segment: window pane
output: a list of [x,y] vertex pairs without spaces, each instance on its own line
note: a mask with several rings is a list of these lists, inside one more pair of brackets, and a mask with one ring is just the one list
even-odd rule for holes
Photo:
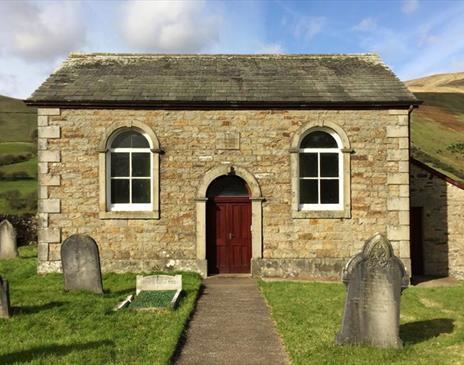
[[321,161],[320,163],[321,173],[321,177],[338,177],[339,175],[338,154],[334,153],[321,153],[320,156]]
[[318,175],[317,157],[317,153],[300,153],[299,156],[299,171],[300,177],[317,177]]
[[129,175],[129,153],[111,153],[111,177],[128,177]]
[[124,132],[120,134],[114,139],[114,140],[111,146],[113,148],[127,148],[131,147],[131,132]]
[[339,181],[338,179],[328,180],[323,180],[322,178],[321,183],[321,203],[324,204],[338,204],[339,202]]
[[134,148],[150,148],[149,144],[145,137],[139,133],[133,133],[131,139],[131,146]]
[[129,203],[129,180],[127,179],[112,179],[111,182],[111,202],[112,204],[119,203]]
[[148,179],[136,179],[132,180],[132,203],[150,203],[150,180]]
[[149,148],[149,144],[145,137],[141,134],[135,131],[127,131],[118,135],[114,140],[111,146],[113,148]]
[[318,202],[318,181],[316,180],[300,180],[300,204],[317,204]]
[[329,133],[321,131],[316,131],[307,135],[302,141],[299,148],[338,148],[337,142]]
[[149,177],[150,175],[150,154],[148,153],[132,153],[132,176],[139,177]]

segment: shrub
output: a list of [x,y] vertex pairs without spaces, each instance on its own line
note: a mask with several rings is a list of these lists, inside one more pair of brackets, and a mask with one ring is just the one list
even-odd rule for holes
[[30,153],[26,154],[13,155],[9,154],[0,155],[0,166],[8,165],[12,164],[26,161],[31,159],[34,156]]

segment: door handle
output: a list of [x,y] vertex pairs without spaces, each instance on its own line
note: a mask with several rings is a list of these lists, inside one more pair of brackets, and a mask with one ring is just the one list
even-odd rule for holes
[[229,233],[229,240],[233,238],[233,234],[231,233]]

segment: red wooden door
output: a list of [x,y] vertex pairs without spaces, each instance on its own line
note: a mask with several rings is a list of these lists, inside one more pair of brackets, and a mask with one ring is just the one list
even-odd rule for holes
[[208,270],[209,274],[224,273],[250,273],[251,247],[251,203],[248,197],[213,197],[208,199],[207,220],[207,250]]

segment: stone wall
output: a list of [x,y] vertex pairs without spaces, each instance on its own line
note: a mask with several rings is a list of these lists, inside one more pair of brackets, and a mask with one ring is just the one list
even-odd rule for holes
[[[195,200],[198,185],[207,171],[220,165],[231,164],[242,167],[255,176],[265,199],[262,206],[262,259],[253,263],[256,275],[332,277],[339,275],[340,267],[376,232],[384,233],[391,240],[396,254],[409,266],[409,171],[408,110],[347,110],[341,111],[311,110],[307,111],[287,110],[215,110],[205,111],[54,109],[39,109],[39,272],[60,271],[60,242],[73,233],[88,233],[99,245],[104,271],[146,271],[171,268],[199,270],[196,243],[197,222]],[[99,214],[99,146],[112,124],[132,121],[143,123],[153,129],[165,153],[160,158],[160,219],[103,219]],[[290,146],[292,137],[301,126],[314,121],[329,121],[343,128],[351,142],[351,218],[292,219],[291,196]],[[224,149],[224,134],[238,135],[238,149]]]
[[412,163],[411,168],[411,207],[422,207],[423,246],[424,274],[429,275],[452,276],[459,279],[464,279],[464,191],[463,187],[454,186],[452,182],[448,182],[444,176],[437,172],[432,172],[430,168]]

